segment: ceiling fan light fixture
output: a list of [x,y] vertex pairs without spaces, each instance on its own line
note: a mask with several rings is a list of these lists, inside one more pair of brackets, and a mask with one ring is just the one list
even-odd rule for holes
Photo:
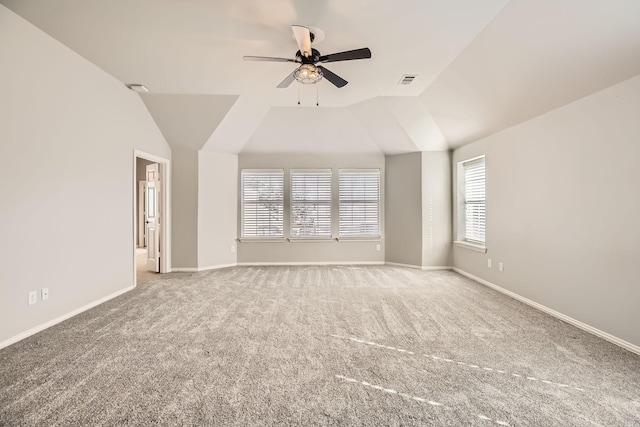
[[304,64],[294,71],[294,78],[299,82],[305,84],[315,84],[319,82],[323,78],[323,74],[321,69],[312,64]]
[[[312,42],[317,39],[309,27],[298,25],[292,25],[291,27],[299,49],[295,54],[295,59],[276,57],[252,56],[244,56],[244,60],[259,61],[284,62],[292,62],[300,64],[293,72],[289,73],[285,79],[276,87],[280,88],[287,88],[295,80],[303,84],[311,85],[317,83],[324,78],[333,85],[338,88],[344,87],[348,82],[325,67],[324,63],[329,62],[348,61],[362,59],[370,59],[372,56],[369,48],[362,48],[325,55],[321,55],[320,52],[312,47]],[[316,66],[317,63],[324,64]]]

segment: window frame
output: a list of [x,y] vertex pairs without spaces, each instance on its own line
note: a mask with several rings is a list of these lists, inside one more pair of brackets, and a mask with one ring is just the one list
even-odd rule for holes
[[[339,169],[338,174],[338,240],[380,240],[382,233],[381,210],[382,176],[380,168],[363,168],[361,169]],[[375,229],[373,233],[347,233],[343,232],[343,223],[347,222],[343,218],[343,206],[354,206],[359,204],[363,208],[367,205],[375,204]],[[348,193],[343,195],[343,176],[356,175],[354,174],[375,175],[376,179],[376,200],[358,199],[347,200]],[[372,190],[365,188],[365,192]],[[366,222],[363,226],[367,227]]]
[[[332,213],[333,207],[332,193],[333,170],[329,168],[322,168],[320,169],[291,169],[289,172],[289,239],[295,241],[331,240],[333,237],[333,217]],[[294,223],[296,216],[294,212],[295,207],[306,206],[320,208],[324,207],[324,216],[320,210],[320,213],[315,215],[315,219],[320,219],[321,223],[317,227],[326,229],[326,232],[322,234],[315,233],[306,235],[294,235]],[[316,183],[323,186],[324,190],[328,190],[328,197],[321,198],[318,191],[315,192],[315,199],[312,192],[304,194],[310,198],[303,200],[297,200],[298,194],[295,187],[298,183],[294,183],[295,176],[308,175],[317,177]]]
[[[284,220],[284,213],[285,189],[284,182],[285,178],[284,169],[278,168],[272,168],[270,169],[242,169],[240,175],[240,194],[241,210],[240,233],[240,240],[249,241],[247,240],[262,241],[283,241],[285,237]],[[252,175],[255,177],[261,175],[267,176],[270,175],[280,175],[280,197],[275,199],[268,200],[263,200],[262,204],[279,207],[280,209],[280,220],[279,222],[280,234],[268,234],[264,235],[252,234],[246,234],[247,213],[246,206],[252,205],[256,206],[256,218],[260,215],[257,208],[262,202],[259,200],[249,200],[245,197],[246,191],[245,184],[245,173],[248,177]],[[256,231],[260,227],[258,218],[255,227]]]
[[[486,253],[487,249],[486,228],[486,190],[487,186],[486,171],[486,155],[481,155],[472,158],[466,159],[457,163],[457,221],[455,245],[480,252]],[[468,201],[467,193],[470,189],[467,177],[470,168],[476,167],[482,163],[482,199],[475,198],[471,201]],[[482,234],[483,239],[478,239],[470,238],[469,234],[468,225],[469,219],[468,214],[470,205],[475,206],[474,210],[479,213],[480,211]],[[477,188],[471,188],[476,194],[478,196]],[[475,232],[477,237],[478,231]]]

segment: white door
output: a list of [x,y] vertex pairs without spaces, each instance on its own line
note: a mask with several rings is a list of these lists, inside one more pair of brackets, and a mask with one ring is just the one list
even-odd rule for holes
[[140,248],[147,248],[146,237],[146,210],[147,206],[146,201],[147,194],[146,185],[146,181],[139,181],[138,196],[138,225],[138,235],[137,246]]
[[160,272],[160,246],[161,218],[159,209],[160,203],[160,189],[159,164],[146,165],[146,176],[147,180],[146,187],[146,200],[145,219],[147,247],[147,270],[154,272]]

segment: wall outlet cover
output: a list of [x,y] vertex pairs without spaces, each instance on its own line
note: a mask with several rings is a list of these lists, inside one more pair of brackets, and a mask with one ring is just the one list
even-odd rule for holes
[[30,291],[28,295],[28,305],[32,305],[36,303],[37,303],[37,291]]
[[48,299],[49,295],[49,289],[47,288],[43,288],[41,291],[41,298],[43,301]]

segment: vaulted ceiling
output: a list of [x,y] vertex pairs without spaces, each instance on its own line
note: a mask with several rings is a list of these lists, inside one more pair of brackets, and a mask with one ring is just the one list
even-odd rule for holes
[[[544,113],[636,75],[640,73],[640,1],[634,0],[354,0],[305,1],[301,0],[0,0],[4,5],[124,83],[142,83],[151,91],[141,97],[169,143],[222,152],[371,152],[396,153],[455,148]],[[326,54],[369,46],[372,59],[326,64],[329,69],[350,82],[340,90],[326,81],[308,86],[295,83],[283,90],[275,86],[294,69],[295,63],[243,62],[244,54],[293,58],[297,47],[290,25],[307,25],[317,34],[313,47]],[[398,85],[403,74],[418,75],[411,85]]]

